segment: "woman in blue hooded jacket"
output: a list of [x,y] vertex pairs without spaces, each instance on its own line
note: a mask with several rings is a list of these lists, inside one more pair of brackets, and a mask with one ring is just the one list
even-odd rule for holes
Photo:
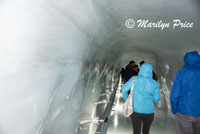
[[[150,127],[153,121],[154,117],[154,103],[158,102],[160,99],[160,92],[158,84],[152,77],[152,71],[153,73],[152,65],[147,63],[144,63],[141,67],[138,75],[135,80],[133,91],[133,114],[130,116],[132,121],[133,129],[133,134],[141,134],[141,127],[143,122],[142,134],[149,134]],[[125,102],[128,97],[128,91],[132,89],[131,88],[133,81],[134,77],[131,77],[128,82],[125,83],[122,87],[122,92]]]

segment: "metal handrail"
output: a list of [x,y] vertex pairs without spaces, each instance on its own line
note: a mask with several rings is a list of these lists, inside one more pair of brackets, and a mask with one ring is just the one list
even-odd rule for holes
[[95,134],[106,134],[107,130],[109,124],[110,114],[112,110],[113,103],[115,99],[116,92],[118,87],[119,79],[119,77],[117,77],[117,81],[114,82],[116,82],[114,86],[114,89],[109,100],[109,103],[108,103],[103,115],[100,119],[104,120],[105,121],[99,124],[97,129],[96,130]]

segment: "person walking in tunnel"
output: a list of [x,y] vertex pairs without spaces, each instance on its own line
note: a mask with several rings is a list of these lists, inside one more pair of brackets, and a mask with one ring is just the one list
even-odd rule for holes
[[139,70],[138,65],[134,65],[133,70],[133,75],[136,76],[138,75]]
[[128,65],[126,66],[124,74],[124,83],[128,81],[133,75],[133,68],[135,64],[135,61],[130,61]]
[[175,114],[176,124],[176,128],[177,134],[200,134],[200,56],[197,51],[193,51],[185,54],[184,59],[184,67],[176,73],[171,91],[171,96],[170,98],[172,113]]
[[125,69],[123,67],[120,72],[120,74],[122,78],[122,82],[124,82],[124,77]]
[[[132,102],[133,108],[133,113],[130,117],[132,122],[133,128],[133,134],[141,134],[141,130],[142,132],[142,134],[149,134],[151,124],[152,124],[154,117],[154,103],[158,102],[160,99],[160,92],[158,82],[152,79],[152,65],[147,63],[144,63],[140,69],[138,76],[135,79],[133,90],[133,98]],[[133,81],[134,77],[131,78],[131,79],[122,86],[122,92],[124,100],[126,101],[128,97],[128,91],[132,89],[131,88]]]

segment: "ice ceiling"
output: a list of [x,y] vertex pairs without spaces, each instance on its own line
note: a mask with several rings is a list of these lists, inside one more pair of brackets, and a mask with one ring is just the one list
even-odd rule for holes
[[[84,93],[84,89],[77,97],[75,110],[69,110],[64,106],[69,98],[71,93],[77,88],[77,82],[82,76],[83,72],[87,72],[87,68],[92,67],[96,70],[95,66],[101,70],[113,65],[118,70],[127,64],[129,60],[134,60],[138,63],[141,59],[153,64],[156,73],[158,74],[161,85],[168,95],[173,78],[174,73],[184,65],[182,59],[186,51],[196,50],[200,51],[200,42],[199,38],[200,32],[200,4],[198,0],[150,0],[122,0],[40,0],[0,0],[0,64],[0,103],[1,107],[0,114],[0,133],[5,134],[27,134],[44,133],[44,129],[54,122],[55,122],[53,130],[48,133],[56,133],[55,130],[60,130],[59,134],[65,133],[59,126],[69,126],[68,131],[73,134],[76,124],[76,122],[79,118],[78,114],[80,111],[81,99]],[[171,22],[175,19],[179,19],[183,21],[194,22],[194,28],[167,28],[163,30],[156,28],[139,28],[135,27],[130,29],[125,26],[125,20],[130,19],[136,20],[143,19],[155,22],[161,20],[164,22]],[[69,121],[63,121],[62,117],[66,117]],[[64,109],[65,112],[59,112]],[[71,122],[73,119],[75,123]]]

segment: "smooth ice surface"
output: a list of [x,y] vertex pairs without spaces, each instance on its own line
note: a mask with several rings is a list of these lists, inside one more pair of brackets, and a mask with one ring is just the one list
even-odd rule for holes
[[[123,108],[124,100],[122,96],[121,89],[122,84],[120,82],[119,85],[114,103],[113,108],[113,112],[112,112],[110,121],[108,129],[107,134],[131,134],[133,131],[131,120],[129,117],[125,118],[122,112],[123,110]],[[175,123],[175,122],[171,117],[167,116],[167,111],[157,105],[155,108],[155,113],[154,120],[151,126],[150,133],[151,134],[176,134]],[[162,93],[161,95],[163,95]]]
[[[75,0],[0,0],[0,90],[0,134],[7,134],[72,134],[79,130],[78,129],[80,118],[88,116],[83,116],[84,110],[88,108],[89,112],[84,115],[92,116],[90,99],[95,102],[97,98],[104,90],[101,88],[105,86],[105,79],[111,79],[113,74],[115,77],[118,71],[128,63],[129,59],[137,62],[144,60],[152,64],[156,73],[158,75],[162,98],[157,107],[164,111],[158,112],[160,119],[156,121],[161,123],[161,117],[172,118],[169,101],[171,84],[172,84],[174,74],[183,64],[183,56],[186,51],[195,50],[200,51],[200,43],[199,39],[200,31],[200,18],[199,14],[200,10],[200,2],[197,0],[146,0],[142,1],[138,0]],[[140,28],[128,29],[125,25],[125,21],[130,18],[135,20],[140,19],[148,19],[152,21],[171,21],[175,19],[180,19],[183,21],[194,22],[194,28],[178,28],[174,29],[170,28],[162,30],[154,28]]]

